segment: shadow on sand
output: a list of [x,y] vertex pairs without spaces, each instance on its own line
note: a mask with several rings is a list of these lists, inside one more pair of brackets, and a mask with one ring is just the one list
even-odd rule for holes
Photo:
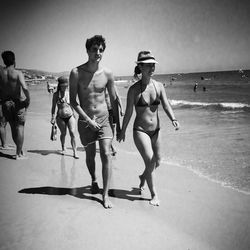
[[126,199],[131,201],[140,200],[145,201],[149,201],[151,200],[146,198],[140,197],[141,193],[141,190],[138,188],[132,188],[132,190],[128,191],[130,190],[114,189],[110,189],[109,192],[109,196],[121,199]]
[[[61,151],[59,150],[27,150],[27,152],[33,153],[40,154],[45,156],[51,154],[61,155]],[[85,151],[84,147],[77,147],[77,151],[83,152]],[[97,153],[100,153],[100,149],[98,147],[96,150]],[[66,155],[71,156],[70,154],[65,153],[65,157]],[[66,149],[73,150],[71,149],[73,148],[69,147]]]
[[15,159],[15,155],[12,155],[6,154],[2,152],[0,152],[0,157],[1,157],[14,160]]
[[[18,191],[18,193],[33,194],[53,195],[70,195],[80,199],[84,199],[93,200],[101,204],[103,204],[102,200],[99,199],[93,196],[91,196],[91,186],[82,187],[74,188],[67,188],[57,187],[45,186],[43,187],[38,187],[22,189],[23,190]],[[89,194],[90,195],[85,195],[85,194]]]
[[43,155],[47,155],[52,154],[61,155],[60,151],[56,150],[27,150],[27,152],[40,154]]
[[[92,195],[91,190],[91,186],[80,187],[76,188],[67,188],[57,187],[45,186],[43,187],[38,187],[22,189],[23,190],[18,191],[18,193],[31,194],[55,195],[70,195],[77,198],[82,199],[86,199],[95,201],[103,205],[103,201],[100,199]],[[149,201],[150,199],[143,198],[138,196],[141,194],[139,189],[137,188],[132,188],[132,190],[112,189],[109,190],[109,196],[120,199],[126,199],[131,201],[140,200]],[[102,194],[103,190],[101,188],[98,194]]]

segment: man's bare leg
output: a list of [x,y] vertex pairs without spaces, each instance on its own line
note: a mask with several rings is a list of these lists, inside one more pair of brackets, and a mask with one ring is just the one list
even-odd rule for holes
[[27,159],[27,158],[24,154],[22,147],[23,147],[24,137],[24,124],[17,124],[14,122],[10,122],[10,125],[12,134],[12,138],[14,142],[16,145],[16,154],[15,159],[18,160]]
[[112,139],[103,139],[99,141],[100,149],[100,154],[102,163],[102,167],[103,185],[103,204],[105,208],[112,208],[113,206],[109,198],[108,192],[110,184],[112,171],[111,160],[111,154],[110,152]]
[[99,193],[99,188],[97,182],[97,180],[95,170],[95,163],[96,149],[96,145],[94,142],[93,144],[89,144],[86,148],[85,146],[86,156],[86,164],[88,168],[91,178],[92,182],[91,191],[94,195],[95,194]]
[[24,134],[24,125],[22,125],[18,124],[17,126],[16,124],[16,147],[17,145],[16,152],[16,159],[18,160],[27,159],[27,156],[25,156],[23,150]]

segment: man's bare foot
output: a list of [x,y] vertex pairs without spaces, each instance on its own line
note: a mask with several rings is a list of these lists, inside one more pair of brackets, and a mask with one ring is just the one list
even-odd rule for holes
[[149,204],[155,206],[159,206],[160,204],[160,202],[157,196],[155,196],[150,200]]
[[145,183],[146,179],[142,176],[144,175],[139,175],[140,181],[139,189],[142,191],[145,189]]
[[73,156],[75,159],[79,159],[79,157],[77,153],[74,153]]
[[99,192],[99,187],[97,182],[92,182],[91,191],[92,194],[98,194]]
[[109,199],[109,197],[107,197],[103,196],[103,204],[104,208],[109,209],[113,207],[113,205]]

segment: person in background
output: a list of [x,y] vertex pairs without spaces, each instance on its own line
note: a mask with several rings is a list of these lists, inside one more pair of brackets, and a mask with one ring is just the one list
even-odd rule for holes
[[3,105],[4,89],[2,85],[3,85],[2,83],[3,79],[2,79],[4,75],[4,69],[1,65],[0,67],[0,100],[0,140],[1,144],[0,149],[5,149],[7,148],[6,141],[6,127],[7,123],[5,118],[3,114],[3,110],[2,107]]
[[[116,123],[116,131],[118,135],[120,131],[118,108],[118,102],[115,90],[113,73],[108,68],[103,68],[99,65],[106,47],[105,39],[100,35],[96,35],[88,39],[87,40],[85,45],[88,56],[88,61],[85,63],[73,69],[70,74],[70,101],[73,107],[79,115],[78,126],[81,142],[85,148],[86,156],[86,164],[92,179],[91,188],[92,193],[99,193],[99,189],[95,169],[96,141],[99,141],[100,154],[102,165],[103,189],[103,204],[104,208],[112,208],[113,204],[110,200],[108,192],[110,184],[112,172],[111,159],[111,145],[113,137],[112,127],[109,121],[109,115],[105,96],[105,92],[107,89],[109,95]],[[79,104],[77,98],[78,96]]]
[[[1,120],[6,119],[5,121],[9,122],[11,129],[12,137],[14,142],[16,146],[16,155],[13,157],[17,160],[27,159],[23,151],[24,135],[24,129],[26,118],[26,111],[29,106],[30,102],[30,94],[26,83],[22,71],[15,69],[16,65],[15,56],[14,52],[10,51],[5,51],[2,53],[2,57],[5,67],[1,69],[0,83],[2,108],[2,112],[3,112]],[[2,136],[3,140],[6,138],[5,125],[4,128]],[[1,126],[5,124],[3,122]]]
[[0,98],[0,143],[1,141],[0,149],[8,149],[8,146],[6,144],[6,127],[7,123],[5,118],[3,114],[2,105],[2,101]]
[[198,83],[196,81],[193,89],[195,93],[196,92],[198,87]]
[[[124,141],[127,127],[133,113],[133,108],[135,108],[136,114],[133,129],[133,136],[135,144],[144,161],[145,166],[145,170],[140,176],[140,181],[139,188],[143,190],[146,182],[148,186],[151,194],[150,204],[158,207],[160,203],[155,184],[155,169],[160,166],[161,157],[160,152],[160,123],[158,111],[160,103],[162,105],[163,109],[171,121],[176,130],[179,129],[179,124],[169,103],[163,84],[153,79],[152,76],[155,70],[155,65],[157,62],[150,51],[141,51],[138,55],[137,62],[136,60],[137,65],[135,68],[135,77],[139,80],[129,88],[127,96],[127,102],[125,114],[122,125],[122,129],[118,139],[119,142]],[[137,76],[141,74],[141,78]]]
[[51,85],[47,80],[47,90],[50,94],[53,93],[54,89],[53,85],[52,87]]
[[[51,116],[51,122],[52,126],[56,122],[59,128],[61,134],[60,135],[61,146],[62,148],[61,154],[64,155],[65,153],[65,140],[67,132],[67,128],[68,128],[71,139],[71,143],[73,151],[73,156],[75,159],[79,159],[79,157],[77,153],[76,142],[75,129],[76,131],[76,121],[73,110],[70,104],[69,95],[69,83],[67,78],[63,76],[62,76],[58,78],[58,85],[57,90],[53,95],[52,101]],[[56,106],[57,108],[57,113],[55,117]]]

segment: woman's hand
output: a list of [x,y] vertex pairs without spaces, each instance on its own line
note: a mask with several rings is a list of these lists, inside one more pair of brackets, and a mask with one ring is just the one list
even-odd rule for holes
[[56,118],[52,117],[50,122],[53,126],[55,123],[55,119]]
[[179,122],[175,119],[173,121],[172,119],[172,124],[175,128],[175,130],[179,130],[180,128]]

